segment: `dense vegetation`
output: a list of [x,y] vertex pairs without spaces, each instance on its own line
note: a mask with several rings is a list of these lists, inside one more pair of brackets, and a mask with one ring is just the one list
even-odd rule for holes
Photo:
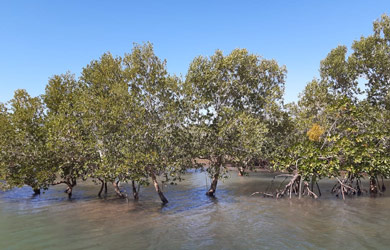
[[134,45],[131,53],[116,58],[108,52],[84,67],[79,78],[69,73],[54,76],[50,79],[42,96],[32,97],[24,90],[17,90],[13,99],[0,107],[0,186],[4,189],[29,185],[37,193],[53,185],[64,184],[69,198],[78,181],[90,179],[99,184],[99,197],[107,187],[107,183],[111,183],[119,197],[127,197],[120,189],[120,182],[132,183],[134,199],[138,199],[140,186],[152,183],[163,203],[168,202],[161,189],[158,177],[165,183],[175,184],[188,169],[205,167],[212,181],[207,195],[213,196],[216,192],[218,180],[226,177],[227,166],[236,167],[241,176],[258,164],[283,173],[281,177],[292,177],[284,188],[264,195],[276,197],[307,194],[316,198],[320,193],[318,179],[335,177],[336,183],[332,191],[338,195],[360,195],[365,191],[361,184],[362,177],[370,180],[369,193],[376,194],[384,191],[383,178],[390,178],[390,18],[384,15],[374,23],[374,34],[355,41],[350,53],[344,45],[333,49],[321,63],[320,72],[321,77],[308,83],[298,102],[284,105],[283,98],[286,69],[273,60],[268,60],[238,48],[226,56],[220,51],[209,57],[200,56],[194,59],[184,80],[167,72],[166,63],[155,55],[151,44]]

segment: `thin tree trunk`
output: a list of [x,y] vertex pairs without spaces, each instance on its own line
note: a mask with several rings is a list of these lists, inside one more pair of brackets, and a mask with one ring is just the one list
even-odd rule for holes
[[218,160],[215,171],[216,170],[214,175],[209,189],[206,193],[206,195],[213,197],[215,194],[217,186],[220,173],[221,168],[223,167],[222,164],[223,164],[222,161],[223,158],[220,156],[219,158],[218,156]]
[[343,185],[340,185],[340,188],[342,195],[343,200],[345,200],[344,189]]
[[362,193],[360,181],[360,179],[357,179],[356,182],[357,195],[360,196]]
[[299,196],[298,194],[299,198],[300,199],[301,199],[302,193],[302,184],[303,180],[302,176],[300,176],[299,185]]
[[316,180],[316,184],[319,194],[320,197],[321,195],[321,191],[318,183]]
[[207,192],[206,195],[210,196],[214,196],[214,194],[215,194],[218,182],[219,174],[219,168],[218,171],[213,177],[213,179],[211,183],[210,188]]
[[120,190],[119,185],[119,181],[114,181],[113,184],[115,192],[120,198],[125,198],[125,197]]
[[245,169],[243,167],[239,167],[238,171],[239,169],[238,174],[240,176],[244,176],[245,172]]
[[311,177],[311,184],[310,182],[311,186],[310,184],[311,188],[310,186],[311,191],[314,191],[314,184],[316,181],[316,176],[315,175]]
[[159,196],[163,204],[169,203],[168,202],[168,201],[166,197],[164,195],[160,188],[154,172],[152,171],[150,171],[150,173],[155,189]]
[[370,179],[370,194],[375,195],[379,192],[378,191],[376,179],[375,177],[371,176]]
[[73,187],[77,185],[76,179],[72,178],[74,179],[67,178],[66,182],[65,182],[67,185],[68,186],[66,190],[65,189],[65,193],[69,194],[68,195],[68,198],[71,199],[73,190]]
[[382,182],[382,184],[381,191],[384,192],[386,191],[386,186],[385,188],[383,176],[381,176]]
[[66,193],[68,194],[68,198],[71,199],[72,195],[73,188],[71,184],[67,184],[68,186],[65,192]]
[[98,194],[99,197],[101,197],[101,194],[104,188],[105,184],[105,182],[103,180],[99,179],[101,182],[101,186],[100,190]]
[[108,191],[107,186],[107,182],[105,182],[104,186],[105,194],[107,194],[107,189]]
[[136,181],[132,180],[132,184],[133,194],[134,200],[138,201],[139,197],[139,194],[135,184],[135,182]]

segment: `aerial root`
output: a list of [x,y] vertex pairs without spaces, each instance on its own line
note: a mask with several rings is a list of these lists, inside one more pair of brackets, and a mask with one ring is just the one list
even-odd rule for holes
[[304,181],[304,187],[305,191],[304,192],[306,191],[308,196],[313,197],[315,199],[319,198],[318,197],[314,192],[310,190],[309,185],[310,184],[306,181]]
[[[265,197],[279,198],[287,196],[291,199],[293,195],[300,197],[307,196],[317,199],[321,195],[321,191],[315,176],[311,179],[311,183],[303,179],[304,178],[294,170],[294,174],[283,174],[275,176],[264,192],[255,192],[251,194],[251,196],[258,195]],[[384,184],[384,177],[379,178],[376,176],[370,176],[369,190],[363,189],[362,183],[359,176],[349,173],[343,178],[336,177],[337,181],[331,190],[331,193],[335,194],[337,197],[341,196],[344,201],[347,196],[359,195],[357,196],[364,194],[362,192],[369,193],[373,196],[382,195],[386,188]],[[276,190],[273,192],[274,180],[279,177],[284,177],[284,179]],[[291,178],[289,182],[284,187],[283,184],[287,178]],[[318,195],[314,190],[315,186],[318,189]]]
[[[270,185],[267,188],[265,192],[255,192],[250,195],[252,196],[258,194],[263,195],[263,197],[281,198],[282,197],[287,196],[291,199],[293,195],[301,197],[302,195],[311,197],[317,199],[318,195],[311,189],[309,183],[303,180],[302,176],[297,173],[293,174],[283,174],[275,176],[275,178],[280,177],[285,177],[275,192],[272,192],[272,188],[275,180],[272,180]],[[292,179],[283,187],[283,183],[288,177]],[[316,184],[320,194],[320,190],[317,181]]]
[[337,182],[333,187],[331,191],[334,194],[338,197],[341,195],[344,200],[346,196],[352,196],[356,195],[360,196],[364,193],[362,192],[369,193],[374,196],[378,194],[381,195],[387,189],[384,185],[383,176],[382,179],[382,184],[381,186],[377,176],[372,176],[370,177],[369,186],[369,191],[363,188],[360,178],[361,177],[357,177],[352,174],[348,174],[345,178],[341,179],[337,177],[336,176]]
[[358,180],[357,179],[355,189],[353,186],[354,181],[354,177],[351,175],[349,175],[341,180],[337,177],[336,176],[337,182],[333,187],[331,191],[332,193],[336,194],[337,197],[342,196],[343,200],[345,200],[345,196],[347,196],[360,195],[362,192],[360,180]]

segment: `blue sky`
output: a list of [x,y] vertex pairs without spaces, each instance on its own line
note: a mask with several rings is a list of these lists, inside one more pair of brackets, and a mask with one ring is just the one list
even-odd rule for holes
[[130,52],[133,42],[151,41],[154,45],[156,53],[160,58],[168,59],[168,72],[185,75],[188,67],[193,58],[199,55],[211,55],[217,48],[227,53],[236,48],[245,48],[268,59],[274,58],[282,65],[286,65],[288,71],[285,95],[286,102],[295,101],[307,82],[317,76],[320,62],[331,49],[341,44],[350,46],[352,42],[362,36],[371,34],[373,21],[385,13],[390,14],[390,1],[331,0],[325,1],[182,1],[41,1],[0,1],[0,102],[5,102],[11,99],[16,89],[23,88],[34,96],[44,93],[45,86],[50,76],[70,71],[78,76],[83,66],[107,51],[115,55],[121,55],[126,52]]

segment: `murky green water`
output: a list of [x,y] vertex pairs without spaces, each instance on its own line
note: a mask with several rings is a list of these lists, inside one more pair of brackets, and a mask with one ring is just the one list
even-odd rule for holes
[[[117,199],[111,192],[105,200],[96,198],[99,187],[91,183],[82,183],[76,187],[73,200],[68,201],[63,191],[64,187],[56,186],[40,196],[33,197],[28,187],[0,193],[0,249],[291,249],[388,249],[390,245],[390,197],[386,196],[378,198],[363,197],[350,199],[343,201],[328,194],[317,200],[307,199],[283,199],[277,200],[252,196],[250,194],[257,191],[264,191],[271,179],[271,174],[253,174],[248,177],[237,177],[233,171],[231,178],[218,186],[217,199],[211,199],[205,196],[205,173],[188,173],[185,181],[176,186],[163,187],[170,203],[162,208],[157,196],[151,187],[142,189],[139,203]],[[332,182],[321,183],[323,193],[328,193]]]

